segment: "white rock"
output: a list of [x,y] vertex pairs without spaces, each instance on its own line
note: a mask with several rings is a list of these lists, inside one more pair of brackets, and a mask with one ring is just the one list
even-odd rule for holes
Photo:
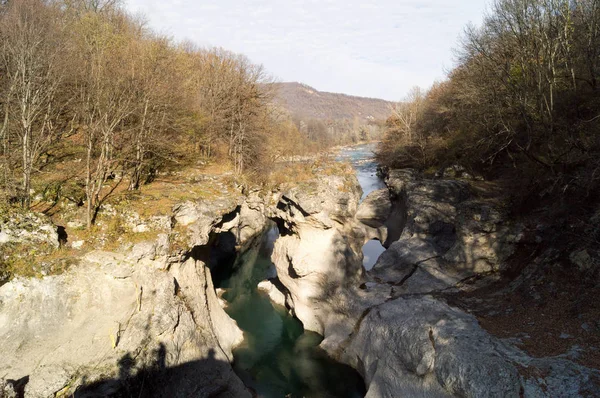
[[145,392],[152,391],[155,396],[206,396],[205,391],[219,391],[219,396],[249,398],[250,394],[230,367],[233,347],[242,341],[242,332],[218,304],[208,270],[202,262],[190,259],[184,263],[172,264],[168,271],[158,270],[143,263],[127,262],[126,256],[114,253],[94,252],[83,258],[81,264],[64,274],[37,279],[18,278],[0,287],[0,352],[0,378],[16,380],[29,376],[26,388],[26,397],[47,397],[69,385],[65,395],[71,395],[83,384],[95,382],[101,377],[106,380],[85,396],[105,396],[111,387],[110,380],[118,380],[122,371],[122,359],[127,355],[136,355],[130,374],[161,365],[170,371],[153,373],[152,379],[146,379]]
[[140,233],[147,232],[149,229],[147,225],[145,224],[139,224],[135,226],[134,225],[133,229],[132,229],[134,233]]
[[84,240],[80,240],[78,241],[74,241],[71,243],[71,247],[78,250],[82,248],[85,242]]
[[11,237],[8,233],[4,231],[0,231],[0,243],[7,243],[11,241]]
[[215,290],[219,304],[222,307],[220,308],[226,309],[228,305],[228,303],[223,297],[223,296],[226,292],[226,289],[220,288],[216,288],[216,290]]
[[263,292],[267,294],[272,302],[278,305],[285,307],[286,299],[284,293],[279,290],[270,280],[266,280],[258,283],[258,290]]
[[77,220],[75,221],[71,221],[67,222],[67,227],[73,229],[83,228],[84,224],[82,221]]

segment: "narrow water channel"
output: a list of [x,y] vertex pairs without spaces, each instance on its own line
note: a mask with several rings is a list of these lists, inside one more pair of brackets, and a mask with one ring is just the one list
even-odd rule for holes
[[[271,259],[274,243],[278,236],[277,226],[273,225],[253,246],[235,259],[226,257],[215,260],[220,264],[213,272],[215,286],[226,290],[222,297],[228,302],[226,311],[244,332],[245,342],[234,351],[234,370],[247,386],[255,392],[255,396],[262,398],[354,398],[362,397],[366,394],[364,383],[358,372],[348,366],[333,361],[318,347],[323,338],[319,335],[304,330],[300,321],[289,314],[287,309],[272,303],[266,294],[256,287],[260,282],[270,278],[276,278],[276,271]],[[385,188],[385,184],[377,175],[373,152],[376,147],[372,144],[342,149],[337,160],[350,162],[356,171],[359,182],[363,190],[363,199],[372,191]],[[365,268],[370,269],[384,249],[379,241],[369,241],[363,248]],[[221,246],[234,246],[233,237],[222,236]]]
[[[363,191],[361,202],[370,193],[376,190],[386,188],[384,181],[377,176],[377,164],[374,157],[374,152],[377,144],[371,143],[342,149],[336,158],[340,161],[347,161],[352,165],[356,172],[359,183]],[[378,240],[372,240],[364,244],[362,249],[363,255],[363,265],[366,270],[371,270],[380,255],[386,250]]]
[[273,226],[256,245],[237,258],[230,274],[221,274],[220,280],[215,280],[216,286],[226,290],[222,297],[229,303],[226,311],[237,323],[244,332],[245,340],[242,346],[234,350],[234,370],[247,386],[254,390],[257,397],[266,398],[336,397],[345,398],[364,397],[365,393],[364,383],[360,375],[353,368],[333,361],[318,346],[323,339],[320,335],[304,330],[300,321],[291,316],[285,308],[271,303],[267,295],[257,289],[258,282],[275,276],[276,272],[270,259],[274,242],[278,235],[277,227]]

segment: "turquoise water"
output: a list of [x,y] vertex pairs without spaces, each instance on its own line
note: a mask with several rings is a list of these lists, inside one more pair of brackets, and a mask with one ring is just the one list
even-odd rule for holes
[[[286,308],[271,303],[267,295],[258,290],[257,284],[265,279],[277,277],[275,268],[270,259],[278,231],[274,226],[250,249],[236,259],[231,270],[219,270],[215,280],[216,286],[226,289],[223,297],[228,303],[227,312],[244,332],[245,343],[234,351],[234,370],[247,386],[255,392],[257,397],[266,398],[326,398],[331,397],[348,398],[363,397],[366,393],[363,380],[355,370],[332,360],[318,346],[322,340],[321,335],[303,330],[302,323],[289,314]],[[385,188],[384,182],[377,177],[373,152],[376,145],[369,144],[342,149],[337,160],[349,161],[355,169],[363,191],[363,198],[374,190]],[[369,241],[363,248],[365,268],[370,269],[384,249],[378,241]]]
[[285,308],[272,304],[267,295],[257,289],[258,283],[276,274],[270,258],[274,240],[279,236],[274,226],[254,248],[250,249],[237,259],[232,272],[221,281],[218,286],[227,290],[223,297],[229,304],[226,310],[244,332],[245,344],[234,351],[234,369],[247,386],[256,392],[256,396],[265,398],[302,397],[324,398],[329,397],[357,398],[365,395],[364,383],[360,376],[354,369],[331,360],[318,346],[322,340],[321,336],[315,333],[304,331],[301,323],[289,314]]

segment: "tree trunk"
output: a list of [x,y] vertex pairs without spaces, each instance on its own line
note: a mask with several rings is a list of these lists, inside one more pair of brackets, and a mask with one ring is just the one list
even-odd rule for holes
[[7,98],[5,103],[4,118],[2,127],[1,132],[2,138],[3,152],[4,166],[3,164],[4,178],[4,189],[8,191],[10,183],[10,164],[9,153],[10,155],[9,147],[9,143],[8,124],[9,120],[8,107],[9,99]]
[[139,132],[136,136],[136,156],[134,165],[134,169],[132,173],[130,184],[128,190],[138,190],[140,186],[140,183],[142,175],[142,170],[144,158],[144,154],[143,141],[145,137],[146,122],[149,102],[147,99],[145,102],[143,115]]
[[27,127],[23,134],[22,144],[23,146],[22,150],[23,162],[23,181],[22,185],[23,191],[23,195],[22,204],[25,209],[29,209],[31,203],[30,196],[30,182],[31,170],[30,147],[30,132]]
[[92,206],[93,208],[92,199],[92,189],[91,185],[92,181],[92,175],[91,166],[92,158],[93,140],[93,136],[88,136],[88,140],[86,166],[86,184],[87,210],[86,218],[87,222],[87,228],[90,229],[92,224]]

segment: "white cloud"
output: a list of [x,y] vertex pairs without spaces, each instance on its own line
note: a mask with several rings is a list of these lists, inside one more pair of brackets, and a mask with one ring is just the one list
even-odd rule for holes
[[327,0],[207,0],[199,4],[192,0],[179,0],[168,2],[156,0],[129,0],[127,6],[130,11],[145,13],[152,27],[179,40],[188,39],[205,46],[218,46],[245,54],[254,62],[261,63],[281,81],[301,81],[321,90],[398,100],[414,85],[428,86],[436,79],[444,78],[444,68],[452,66],[452,51],[463,28],[470,21],[478,23],[481,18],[486,0],[387,0],[383,1]]

